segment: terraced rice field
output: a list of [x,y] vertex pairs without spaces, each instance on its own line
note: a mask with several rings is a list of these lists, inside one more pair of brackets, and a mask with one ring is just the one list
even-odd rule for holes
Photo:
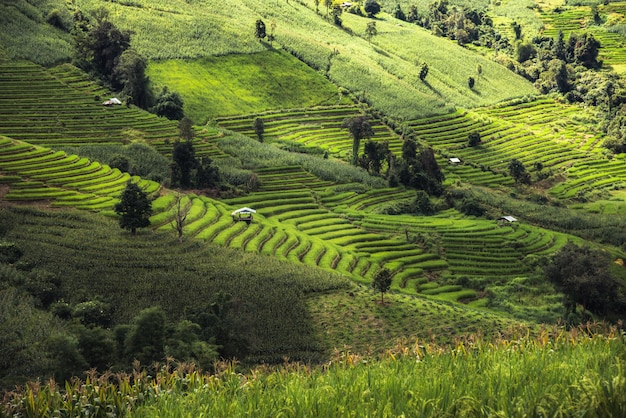
[[[388,267],[394,274],[392,289],[448,300],[476,298],[476,292],[448,282],[462,276],[485,277],[497,282],[528,273],[524,259],[527,255],[550,253],[565,242],[562,236],[528,226],[498,226],[494,221],[468,220],[452,210],[434,217],[379,215],[376,209],[392,201],[405,201],[414,198],[415,192],[393,187],[356,192],[347,186],[320,179],[299,166],[255,168],[261,187],[255,194],[220,201],[189,193],[182,202],[191,204],[183,235],[229,247],[266,254],[282,259],[336,271],[366,284],[379,267]],[[178,133],[175,124],[126,106],[105,109],[94,96],[106,97],[103,90],[83,78],[73,67],[64,66],[49,70],[29,64],[0,66],[0,85],[7,88],[7,96],[0,99],[0,132],[7,135],[0,138],[0,175],[5,199],[15,201],[46,201],[52,205],[110,211],[131,176],[95,162],[52,149],[54,145],[92,143],[125,142],[125,130],[139,131],[162,153],[167,156]],[[555,127],[547,123],[555,115],[574,115],[576,111],[546,99],[414,121],[410,123],[420,137],[437,149],[442,164],[448,154],[461,157],[467,164],[448,168],[448,174],[475,184],[508,184],[513,181],[503,173],[511,157],[530,163],[537,157],[549,168],[572,170],[570,189],[559,191],[566,194],[592,184],[582,165],[569,167],[574,162],[602,165],[602,171],[618,177],[618,161],[605,163],[592,159],[597,139],[585,137],[574,122]],[[345,157],[351,152],[352,138],[340,126],[344,119],[362,114],[354,105],[264,114],[265,136],[274,141],[294,141]],[[153,203],[153,227],[173,231],[176,198],[155,183],[134,178],[148,193],[164,192]],[[218,158],[228,156],[219,147],[222,131],[208,127],[199,130],[193,144],[197,155]],[[254,115],[219,120],[219,125],[254,137],[253,126]],[[395,153],[401,153],[401,140],[383,125],[374,120],[375,140],[387,140]],[[233,222],[230,212],[244,205],[258,210],[253,223]],[[480,151],[465,146],[468,133],[478,129],[484,141]],[[28,83],[33,88],[20,89]]]
[[[255,138],[254,121],[257,117],[264,121],[264,137],[272,141],[296,142],[309,147],[316,147],[326,150],[331,154],[341,158],[346,158],[352,151],[352,138],[347,130],[341,128],[342,122],[347,118],[362,116],[362,112],[360,108],[354,105],[345,105],[341,106],[323,107],[309,109],[300,109],[281,112],[273,112],[260,115],[245,115],[216,119],[219,126]],[[369,120],[374,132],[373,141],[388,141],[389,149],[397,155],[401,155],[402,142],[399,137],[378,120]]]
[[[568,105],[561,104],[547,98],[527,102],[508,104],[469,111],[459,111],[443,116],[411,121],[410,125],[422,140],[426,140],[438,152],[441,166],[446,166],[446,175],[450,180],[455,178],[477,185],[495,186],[513,184],[513,179],[508,176],[508,165],[513,158],[522,162],[532,174],[535,163],[541,163],[545,170],[564,174],[566,178],[564,183],[556,186],[551,192],[555,197],[571,197],[581,191],[588,191],[596,187],[612,187],[624,181],[619,162],[611,162],[601,155],[602,135],[590,133],[590,127],[579,121],[578,117],[584,114],[584,110]],[[470,132],[478,132],[481,136],[481,144],[472,148],[467,145]],[[445,163],[450,156],[460,158],[464,164],[453,166]],[[589,165],[603,168],[590,176],[584,175]]]
[[157,183],[141,179],[89,160],[20,141],[0,136],[0,182],[9,186],[8,192],[2,198],[11,201],[48,201],[54,206],[68,206],[92,210],[111,210],[129,181],[135,182],[149,194],[154,194],[159,191],[161,186]]
[[130,137],[139,137],[148,142],[157,141],[174,141],[178,136],[178,129],[176,123],[141,110],[133,106],[103,106],[102,102],[110,97],[108,92],[87,79],[86,75],[70,65],[63,65],[50,70],[30,63],[0,63],[0,134],[49,148],[70,145],[74,146],[86,144],[113,143],[127,143]]

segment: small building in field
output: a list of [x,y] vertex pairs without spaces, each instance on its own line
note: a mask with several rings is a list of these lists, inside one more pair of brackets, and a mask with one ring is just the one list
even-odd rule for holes
[[235,210],[231,214],[232,218],[233,216],[233,221],[243,221],[248,223],[249,224],[253,219],[253,214],[257,212],[253,209],[246,207]]
[[102,103],[105,106],[121,105],[122,103],[119,99],[114,97],[107,100]]
[[500,225],[509,224],[519,221],[514,217],[512,216],[503,216],[499,218],[498,217],[498,222]]
[[456,157],[451,157],[450,159],[449,157],[448,163],[455,166],[461,164],[462,160]]

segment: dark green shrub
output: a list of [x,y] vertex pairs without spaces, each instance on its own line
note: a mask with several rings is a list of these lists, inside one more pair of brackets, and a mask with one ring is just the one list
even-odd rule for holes
[[18,261],[22,257],[23,253],[22,251],[15,243],[0,241],[0,263],[12,264]]

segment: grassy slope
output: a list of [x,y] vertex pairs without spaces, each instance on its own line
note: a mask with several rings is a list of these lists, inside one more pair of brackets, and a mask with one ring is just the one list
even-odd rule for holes
[[72,41],[69,34],[46,23],[45,18],[52,9],[65,10],[65,3],[61,0],[42,0],[36,1],[16,0],[18,1],[4,2],[0,3],[0,44],[0,59],[18,59],[35,61],[41,64],[48,65],[68,60],[71,56],[73,51]]
[[327,104],[347,103],[347,99],[341,100],[337,88],[309,67],[284,52],[276,51],[268,51],[252,54],[238,54],[221,57],[209,57],[191,61],[181,60],[151,61],[147,73],[158,91],[164,85],[173,90],[181,93],[184,100],[185,113],[199,124],[204,123],[210,117],[248,113],[280,108],[308,107]]
[[[264,256],[234,251],[206,244],[198,240],[189,240],[179,246],[173,233],[143,231],[133,238],[112,220],[84,212],[62,211],[47,212],[25,209],[5,211],[1,214],[15,220],[15,225],[3,239],[17,244],[24,251],[23,264],[52,272],[63,279],[61,290],[66,301],[71,304],[98,298],[115,306],[114,320],[117,324],[127,322],[143,308],[158,305],[164,308],[172,321],[181,318],[187,308],[211,303],[218,292],[230,293],[235,301],[236,320],[234,326],[236,334],[244,336],[251,344],[251,355],[254,360],[279,361],[286,355],[295,360],[318,361],[325,359],[332,348],[348,345],[360,350],[369,347],[378,351],[389,347],[390,342],[407,335],[449,344],[454,337],[478,331],[488,335],[508,329],[514,322],[489,313],[470,312],[439,302],[404,296],[387,296],[392,305],[383,308],[376,302],[378,298],[371,290],[353,285],[347,280],[334,273],[288,263]],[[348,336],[336,327],[345,312],[344,330],[352,329]]]
[[[443,113],[457,106],[470,107],[498,102],[504,99],[533,93],[534,89],[528,82],[486,58],[473,54],[450,41],[432,36],[429,32],[413,25],[398,26],[398,21],[385,15],[376,20],[379,34],[369,43],[363,37],[365,25],[370,20],[347,14],[343,15],[345,31],[336,27],[314,12],[312,3],[306,7],[296,2],[278,2],[270,8],[260,0],[217,2],[212,0],[203,3],[163,2],[135,2],[145,7],[128,7],[113,3],[104,3],[111,11],[111,19],[121,27],[135,29],[134,44],[140,52],[152,60],[170,59],[257,52],[266,48],[254,39],[254,21],[262,17],[269,28],[273,22],[276,26],[276,43],[292,51],[313,67],[327,72],[332,80],[358,94],[363,94],[377,107],[396,117],[414,118],[420,115]],[[417,61],[429,63],[430,72],[426,83],[419,81]],[[96,6],[93,1],[83,0],[76,3],[87,10]],[[474,91],[467,88],[467,78],[474,75],[477,81]],[[482,66],[483,75],[477,76],[477,64]],[[152,80],[158,84],[163,83],[157,76]],[[339,54],[329,58],[334,51]],[[187,89],[180,92],[185,96]]]

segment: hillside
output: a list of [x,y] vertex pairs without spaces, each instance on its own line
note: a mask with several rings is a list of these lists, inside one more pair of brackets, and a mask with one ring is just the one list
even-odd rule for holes
[[[431,381],[456,375],[467,364],[466,396],[450,397],[447,390],[399,400],[399,405],[445,414],[487,405],[490,413],[515,415],[523,403],[537,410],[566,414],[582,408],[576,396],[603,393],[593,411],[620,411],[624,330],[575,328],[580,322],[605,320],[622,325],[626,308],[626,168],[616,133],[623,129],[626,89],[618,73],[623,63],[622,2],[579,6],[558,1],[454,1],[451,5],[481,6],[505,36],[515,36],[513,22],[520,22],[523,36],[503,51],[439,36],[433,31],[392,17],[397,3],[407,10],[413,2],[380,1],[384,11],[372,18],[342,11],[340,28],[315,1],[175,1],[21,0],[0,4],[0,301],[0,340],[7,342],[0,364],[0,390],[43,376],[63,380],[89,369],[110,370],[126,380],[136,358],[155,376],[163,359],[216,389],[228,384],[232,403],[210,411],[246,413],[253,387],[263,388],[254,395],[271,416],[276,405],[263,402],[284,397],[304,403],[284,413],[291,416],[321,401],[272,391],[274,381],[296,393],[310,393],[299,384],[336,390],[347,381],[389,377],[391,387],[359,386],[360,395],[397,388],[395,375],[423,375],[422,365],[436,364]],[[183,125],[138,108],[128,97],[72,64],[71,16],[78,10],[95,19],[104,6],[112,23],[133,31],[131,44],[146,58],[146,73],[155,96],[166,86],[183,97],[185,115],[193,119],[188,142]],[[592,31],[604,43],[598,54],[611,67],[589,68],[575,61],[562,64],[571,91],[540,94],[539,88],[555,80],[554,60],[517,62],[514,55],[537,34],[575,33],[573,24]],[[120,228],[114,208],[130,181],[151,199],[150,227],[133,234]],[[565,286],[548,273],[556,255],[576,244],[604,268]],[[180,145],[190,148],[193,184],[185,185],[177,176]],[[182,400],[177,395],[156,399],[140,413],[149,416],[161,408],[177,410]],[[365,119],[371,132],[357,144],[345,122]],[[554,380],[528,390],[518,383],[538,375],[543,363]],[[256,20],[263,19],[276,39],[259,41],[254,34]],[[391,407],[372,396],[361,407],[388,415]],[[245,206],[256,210],[252,222],[237,222],[232,212]],[[383,272],[391,277],[388,288],[378,293],[371,285]],[[533,72],[547,65],[535,84],[510,70]],[[509,398],[497,396],[499,385],[520,389]],[[573,406],[567,409],[553,400],[566,391]],[[195,374],[189,362],[213,373],[210,377]],[[188,404],[208,402],[200,389]],[[481,382],[481,370],[495,369],[496,374]],[[427,12],[431,1],[418,0],[417,10]],[[123,99],[120,105],[103,105],[112,96]],[[564,370],[569,354],[576,357],[572,368]],[[554,51],[535,44],[537,55]],[[621,362],[609,368],[608,353]],[[236,360],[230,365],[215,362],[222,357]],[[273,374],[269,368],[282,363],[286,365]],[[602,19],[589,21],[594,9]],[[403,359],[412,349],[418,358]],[[377,33],[366,35],[373,22]]]

